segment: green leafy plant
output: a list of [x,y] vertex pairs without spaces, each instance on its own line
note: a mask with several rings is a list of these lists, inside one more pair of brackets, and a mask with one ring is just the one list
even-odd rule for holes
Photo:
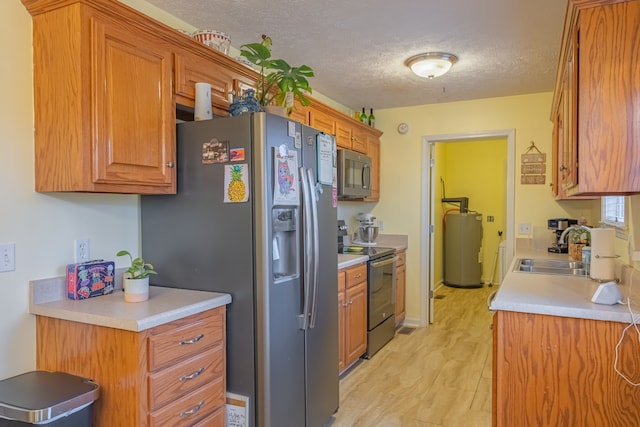
[[158,274],[155,270],[153,265],[149,263],[145,263],[144,259],[140,257],[134,258],[132,256],[129,252],[125,250],[121,250],[115,255],[120,256],[129,256],[131,262],[131,266],[126,270],[129,275],[128,279],[129,278],[134,279],[142,279],[147,277],[152,274]]
[[293,67],[284,60],[271,58],[271,49],[272,41],[268,36],[262,35],[262,42],[241,45],[240,54],[250,62],[260,68],[260,75],[257,85],[255,96],[261,106],[274,105],[286,107],[288,115],[293,108],[294,99],[298,100],[302,106],[310,105],[310,101],[303,91],[312,92],[307,79],[314,76],[313,69],[306,65],[302,65],[298,67]]

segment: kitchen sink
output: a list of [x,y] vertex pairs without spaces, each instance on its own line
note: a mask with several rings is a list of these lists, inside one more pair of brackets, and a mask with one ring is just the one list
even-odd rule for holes
[[588,274],[582,263],[577,261],[550,259],[539,259],[521,258],[516,261],[514,271],[533,273],[561,275],[587,276]]

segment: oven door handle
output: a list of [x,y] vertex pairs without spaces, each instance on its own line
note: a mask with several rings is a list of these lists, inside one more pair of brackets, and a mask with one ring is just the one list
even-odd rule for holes
[[391,258],[377,262],[371,262],[370,265],[371,267],[376,268],[388,265],[393,263],[397,261],[399,257],[395,256],[392,258]]

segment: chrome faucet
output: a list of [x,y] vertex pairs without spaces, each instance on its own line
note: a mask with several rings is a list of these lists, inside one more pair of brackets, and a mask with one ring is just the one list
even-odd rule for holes
[[558,245],[564,245],[565,243],[565,237],[571,229],[572,230],[578,230],[583,229],[589,231],[591,230],[591,228],[584,225],[573,224],[564,230],[560,236],[560,237],[558,241]]

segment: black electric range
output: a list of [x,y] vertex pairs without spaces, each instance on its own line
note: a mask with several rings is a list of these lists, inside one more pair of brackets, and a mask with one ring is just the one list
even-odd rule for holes
[[339,247],[338,253],[342,254],[357,255],[365,255],[369,257],[369,260],[375,260],[391,255],[395,255],[395,248],[372,246],[360,246],[354,245],[352,246],[347,246]]

